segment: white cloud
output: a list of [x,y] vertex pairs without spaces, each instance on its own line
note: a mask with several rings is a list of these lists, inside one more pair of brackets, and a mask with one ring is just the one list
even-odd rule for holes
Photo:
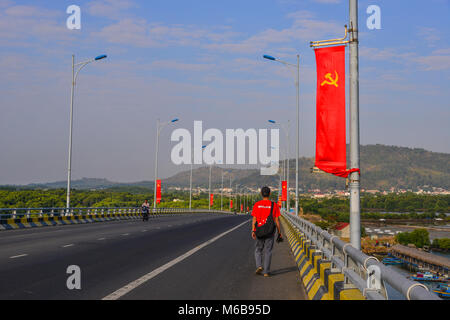
[[388,48],[381,49],[375,48],[362,47],[360,51],[361,59],[365,59],[375,61],[384,61],[398,63],[398,64],[411,66],[415,64],[419,63],[419,69],[422,68],[422,70],[428,71],[443,70],[450,69],[450,48],[436,50],[427,55],[420,56],[414,52],[409,52],[401,51],[400,49]]
[[431,56],[426,56],[414,58],[414,62],[415,61],[419,63],[423,66],[425,70],[429,71],[444,70],[450,69],[450,55],[429,55]]
[[435,46],[436,43],[441,40],[440,33],[436,28],[424,27],[420,27],[416,28],[418,29],[417,35],[430,46]]
[[65,22],[65,12],[45,9],[35,6],[11,5],[0,11],[0,39],[2,46],[15,46],[24,47],[31,46],[31,43],[52,41],[59,40],[71,40],[74,35],[66,28],[65,23],[61,23],[61,21]]
[[97,38],[101,38],[111,43],[119,44],[123,44],[146,48],[153,47],[180,46],[198,46],[203,43],[207,43],[223,41],[238,34],[231,31],[226,27],[221,26],[213,28],[202,28],[190,25],[167,25],[159,23],[149,23],[146,19],[126,18],[103,28],[100,32],[96,32],[91,35]]
[[4,11],[7,16],[19,18],[26,17],[37,17],[42,18],[55,17],[59,15],[57,12],[32,6],[22,5],[19,5],[15,6],[11,6],[7,7]]
[[7,6],[12,6],[13,4],[14,3],[10,0],[0,0],[0,8],[9,7]]
[[[296,5],[301,4],[305,1],[303,0],[278,0],[278,4],[279,3],[283,5]],[[331,4],[336,4],[341,3],[341,0],[309,0],[316,3]]]
[[206,28],[193,25],[170,25],[159,23],[150,23],[146,19],[126,18],[105,27],[100,31],[92,34],[95,38],[100,38],[115,44],[124,44],[139,47],[157,47],[178,46],[201,47],[212,51],[238,53],[258,53],[274,44],[285,49],[278,51],[292,51],[288,47],[294,41],[303,41],[316,40],[326,36],[332,37],[341,35],[344,27],[337,23],[315,19],[311,12],[302,10],[292,13],[286,17],[293,21],[290,27],[282,29],[270,28],[243,39],[241,34],[232,30],[230,26],[217,26]]
[[184,63],[172,60],[160,60],[152,62],[152,67],[158,68],[169,69],[192,72],[193,71],[207,71],[213,69],[215,65],[211,64],[200,64]]
[[333,4],[337,4],[341,2],[341,0],[314,0],[312,1],[318,3]]
[[137,7],[137,5],[134,1],[128,0],[100,0],[96,1],[89,2],[88,9],[88,13],[94,16],[105,17],[116,19],[123,15],[126,10]]
[[268,29],[261,32],[244,40],[240,41],[220,43],[205,45],[207,49],[236,53],[258,53],[266,49],[272,44],[277,44],[277,46],[284,43],[290,43],[294,41],[312,41],[327,36],[336,36],[342,33],[343,27],[334,22],[323,21],[315,19],[311,12],[302,10],[290,14],[286,17],[293,20],[292,25],[288,28],[279,30],[275,29]]

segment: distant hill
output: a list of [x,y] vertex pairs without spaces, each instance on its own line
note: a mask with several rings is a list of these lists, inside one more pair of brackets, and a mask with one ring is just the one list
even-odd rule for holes
[[[361,146],[361,188],[368,189],[388,190],[392,188],[417,190],[417,187],[427,186],[428,189],[434,187],[450,190],[450,154],[430,152],[423,149],[414,149],[402,147],[379,145]],[[232,169],[213,167],[212,172],[212,187],[221,187],[223,169],[226,173],[224,179],[224,186],[229,187],[230,176],[234,187],[237,184],[257,187],[268,185],[274,187],[278,186],[279,176],[261,176],[259,170]],[[317,189],[326,190],[345,189],[345,180],[325,173],[313,174],[309,171],[314,165],[314,158],[299,158],[299,187],[304,190]],[[124,183],[112,182],[105,179],[82,178],[84,179],[72,181],[72,187],[76,189],[106,189],[113,188],[119,190],[139,187],[153,189],[153,181],[145,181],[133,183]],[[163,186],[189,187],[190,171],[185,171],[163,180]],[[193,186],[198,187],[208,187],[209,179],[209,166],[204,166],[193,171]],[[66,181],[50,183],[28,185],[24,188],[66,188]],[[290,178],[291,188],[295,186],[295,159],[290,159]]]
[[[361,173],[361,187],[367,189],[390,190],[391,188],[416,190],[422,186],[442,188],[448,190],[450,189],[450,154],[430,152],[423,149],[414,149],[402,147],[379,145],[361,146],[360,153]],[[314,189],[329,190],[345,188],[345,179],[324,173],[312,174],[310,169],[314,166],[314,158],[299,158],[299,186],[304,190]],[[278,186],[279,176],[261,176],[259,170],[239,170],[223,169],[227,172],[225,176],[224,185],[229,186],[230,174],[234,184],[239,184],[256,187],[264,185]],[[163,184],[175,186],[189,186],[189,170],[175,175],[165,180]],[[203,167],[194,171],[193,178],[193,184],[197,186],[208,186],[209,167]],[[214,167],[212,185],[221,186],[222,169]],[[295,187],[295,159],[290,159],[290,181],[291,187]]]
[[[140,182],[128,183],[113,182],[106,179],[92,178],[84,178],[77,180],[71,180],[71,188],[75,189],[86,190],[91,190],[114,189],[119,191],[133,189],[139,190],[142,189],[153,189],[154,183],[151,181],[144,181]],[[24,186],[0,186],[4,188],[10,187],[14,187],[24,189],[58,189],[67,187],[67,181],[57,181],[59,182],[54,182],[38,184],[31,184]]]
[[[83,178],[79,180],[71,180],[71,187],[75,189],[98,189],[109,188],[118,184],[107,180],[108,179],[88,178]],[[67,186],[67,181],[59,181],[55,182],[40,184],[32,184],[25,186],[31,188],[47,188],[51,189],[66,188]]]

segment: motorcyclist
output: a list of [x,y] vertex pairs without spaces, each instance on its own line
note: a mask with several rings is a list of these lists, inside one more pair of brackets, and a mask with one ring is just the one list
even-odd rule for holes
[[150,204],[149,205],[148,200],[145,200],[141,207],[142,214],[143,218],[143,221],[147,221],[149,220],[149,216]]

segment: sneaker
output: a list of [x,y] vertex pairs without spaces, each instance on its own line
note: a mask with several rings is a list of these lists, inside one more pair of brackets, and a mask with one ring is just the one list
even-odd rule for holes
[[264,277],[270,277],[270,276],[267,272],[266,274],[265,272]]
[[262,267],[258,267],[255,272],[255,273],[259,275],[259,273],[260,275],[263,270],[263,268]]

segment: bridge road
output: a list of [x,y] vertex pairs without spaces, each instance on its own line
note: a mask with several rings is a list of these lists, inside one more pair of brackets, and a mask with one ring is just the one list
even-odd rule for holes
[[[273,276],[269,278],[254,275],[254,242],[250,236],[250,220],[248,216],[236,216],[213,214],[190,214],[152,218],[148,223],[136,220],[16,230],[0,232],[0,299],[102,299],[118,292],[114,299],[158,299],[203,300],[216,299],[221,300],[242,299],[246,300],[275,299],[306,299],[306,294],[299,281],[297,269],[287,242],[275,245],[272,266]],[[81,290],[68,290],[66,284],[69,275],[65,271],[70,264],[81,267]],[[125,287],[144,276],[149,280],[131,290],[123,291]],[[196,250],[180,261],[175,260],[195,248]],[[213,243],[204,243],[217,237]],[[160,268],[169,264],[168,268]]]

